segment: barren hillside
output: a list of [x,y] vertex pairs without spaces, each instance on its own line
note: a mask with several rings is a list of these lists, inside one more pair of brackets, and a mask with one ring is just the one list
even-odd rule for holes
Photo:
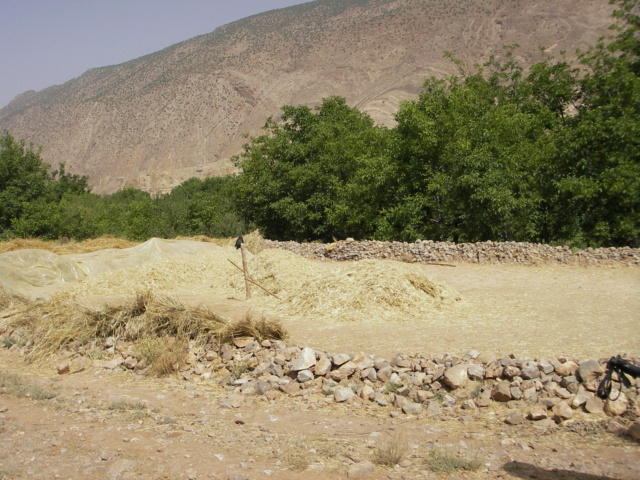
[[346,96],[349,104],[365,110],[379,123],[390,124],[400,100],[415,98],[427,76],[455,74],[455,66],[442,56],[449,50],[470,64],[486,61],[492,54],[501,54],[504,45],[520,44],[517,54],[525,63],[541,60],[540,46],[552,54],[586,48],[607,32],[612,8],[607,0],[521,1],[489,0],[465,0],[454,2],[439,0],[316,0],[316,1],[243,19],[163,50],[119,65],[93,69],[65,84],[21,95],[0,111],[0,129],[44,147],[43,159],[54,165],[64,161],[71,172],[89,175],[95,192],[112,192],[127,184],[153,192],[163,192],[191,177],[223,174],[233,170],[228,158],[241,150],[245,134],[257,135],[267,116],[277,115],[282,104],[317,104],[328,95]]

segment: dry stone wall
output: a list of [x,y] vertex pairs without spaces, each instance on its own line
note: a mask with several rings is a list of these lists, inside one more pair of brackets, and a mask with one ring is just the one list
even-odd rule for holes
[[288,250],[307,258],[336,260],[340,261],[370,259],[393,259],[410,262],[439,263],[485,263],[496,264],[511,263],[527,265],[546,264],[590,265],[618,264],[632,266],[640,266],[640,249],[627,247],[619,248],[603,248],[572,251],[570,247],[518,242],[488,242],[468,243],[436,242],[429,240],[419,240],[413,243],[402,242],[356,241],[350,239],[329,244],[288,242],[265,240],[261,242],[260,249],[277,248]]
[[[368,404],[376,408],[388,409],[390,415],[441,418],[481,415],[483,411],[500,411],[504,422],[511,425],[533,422],[542,429],[551,428],[572,419],[590,417],[594,420],[605,420],[609,431],[640,439],[640,379],[632,380],[631,386],[619,391],[616,382],[611,398],[603,401],[594,393],[605,372],[607,359],[580,359],[561,357],[535,359],[510,356],[499,358],[471,350],[459,357],[446,354],[396,354],[392,359],[376,355],[332,353],[307,347],[291,346],[282,341],[266,340],[260,341],[251,337],[238,337],[231,344],[191,345],[186,362],[179,372],[180,379],[189,383],[215,382],[227,390],[227,401],[231,407],[242,405],[248,397],[262,396],[273,403],[284,397],[294,397],[311,405],[348,402],[355,406]],[[105,341],[104,360],[93,360],[93,366],[109,370],[126,369],[143,374],[148,366],[136,355],[134,346],[112,337]],[[71,363],[82,359],[63,362],[57,365],[58,374],[66,374],[75,369]],[[630,361],[638,363],[638,358],[627,357]]]

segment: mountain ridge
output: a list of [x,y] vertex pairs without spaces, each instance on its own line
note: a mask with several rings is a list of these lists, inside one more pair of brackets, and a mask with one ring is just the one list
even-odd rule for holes
[[8,130],[12,135],[43,146],[42,158],[53,166],[64,161],[69,171],[89,176],[96,193],[110,193],[126,185],[161,194],[190,177],[226,174],[234,170],[228,158],[240,152],[246,135],[257,135],[268,116],[278,117],[281,105],[316,105],[329,95],[345,96],[349,104],[369,113],[378,124],[393,125],[392,116],[401,100],[415,99],[427,77],[456,74],[456,66],[443,55],[448,50],[469,64],[485,62],[492,55],[500,56],[505,45],[520,43],[515,57],[526,65],[542,59],[541,46],[550,54],[587,48],[608,32],[613,7],[605,0],[528,1],[468,0],[452,3],[441,0],[320,0],[254,15],[220,27],[215,30],[121,64],[95,68],[67,82],[36,92],[25,92],[0,111],[0,130]]

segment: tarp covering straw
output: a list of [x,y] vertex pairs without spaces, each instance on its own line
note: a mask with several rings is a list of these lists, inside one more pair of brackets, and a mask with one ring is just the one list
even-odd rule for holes
[[[39,250],[22,250],[0,255],[0,267],[9,273],[1,279],[7,290],[31,296],[39,295],[61,300],[88,297],[134,296],[141,291],[149,291],[155,294],[216,296],[244,300],[245,279],[237,266],[241,264],[240,252],[231,246],[199,241],[153,239],[134,247],[121,249],[110,249],[75,255],[60,255]],[[307,259],[286,250],[268,249],[249,257],[249,271],[251,278],[263,288],[253,288],[254,295],[250,304],[285,317],[306,317],[319,321],[324,319],[357,321],[373,319],[394,320],[422,317],[445,305],[452,304],[461,298],[458,293],[428,277],[424,265],[387,260],[367,260],[352,262],[325,262]]]

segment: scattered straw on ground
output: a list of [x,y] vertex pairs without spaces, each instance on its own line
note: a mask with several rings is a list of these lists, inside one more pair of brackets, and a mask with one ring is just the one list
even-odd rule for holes
[[73,240],[64,242],[60,241],[45,241],[40,239],[34,238],[23,239],[17,238],[4,242],[0,242],[0,254],[12,251],[27,249],[34,249],[45,250],[60,254],[87,253],[110,248],[119,249],[128,248],[136,245],[140,242],[135,242],[111,236],[103,236],[93,239],[89,239],[79,242]]

